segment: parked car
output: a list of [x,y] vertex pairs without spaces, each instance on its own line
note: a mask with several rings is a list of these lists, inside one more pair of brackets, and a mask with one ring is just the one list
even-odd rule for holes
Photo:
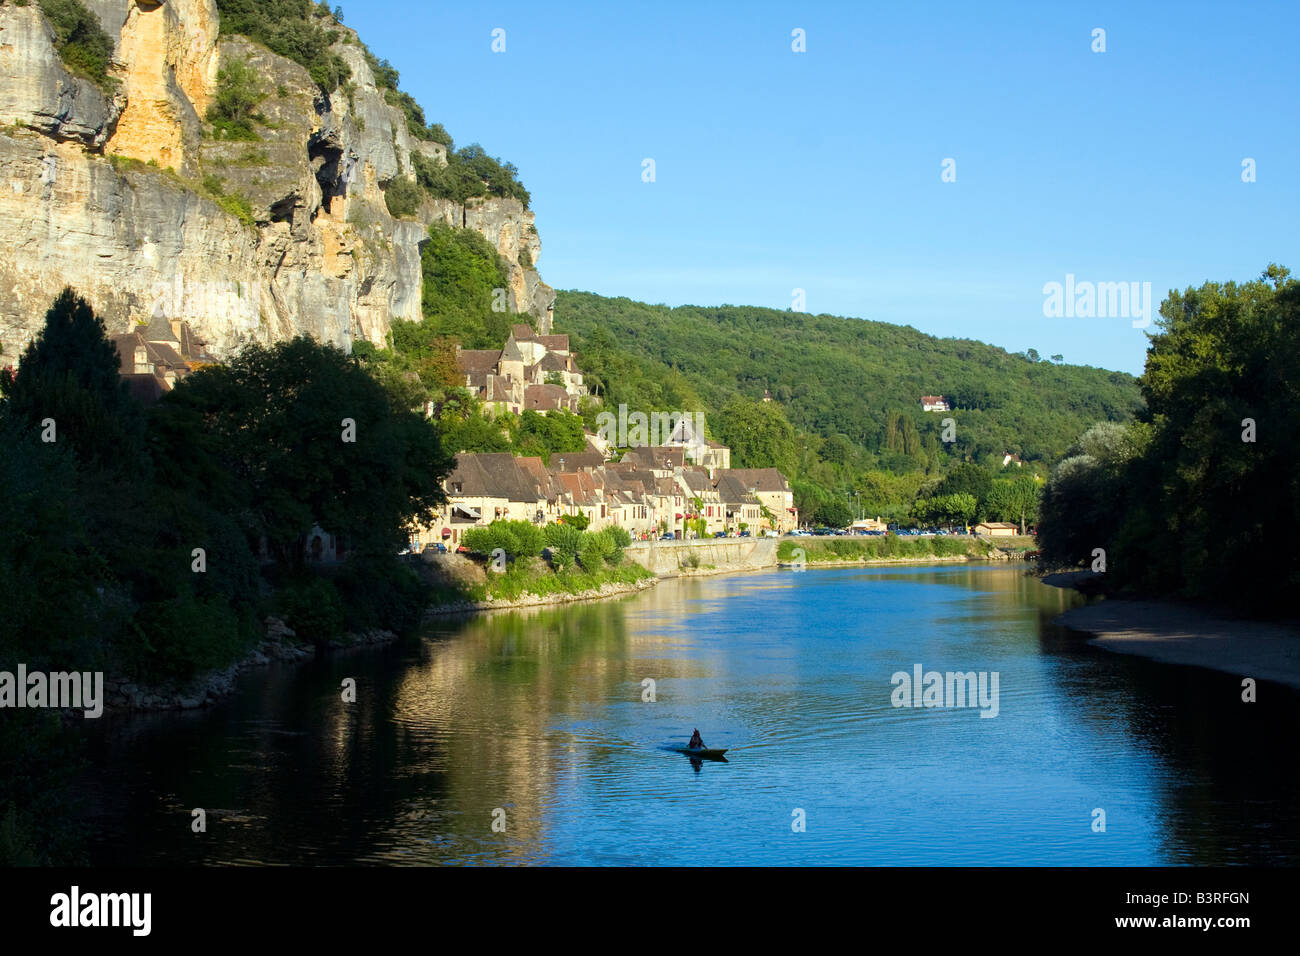
[[727,537],[727,532],[723,531],[718,531],[713,534],[713,538],[723,538]]
[[742,530],[744,531],[739,532],[739,537],[746,538],[751,537],[750,531],[746,530]]
[[660,540],[669,541],[677,539],[674,533],[669,532],[661,535]]
[[[776,538],[780,536],[779,532],[769,529],[762,532],[764,537],[772,538]],[[793,535],[799,535],[803,532],[795,531],[790,533]]]
[[438,542],[433,545],[433,547],[436,553],[444,554],[448,553],[448,549],[446,545],[440,542]]

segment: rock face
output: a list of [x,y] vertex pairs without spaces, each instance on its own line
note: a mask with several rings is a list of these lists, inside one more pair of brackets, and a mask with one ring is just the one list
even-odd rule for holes
[[[0,364],[13,362],[41,327],[48,304],[66,284],[89,299],[113,333],[126,331],[161,307],[168,318],[186,320],[219,358],[248,341],[271,342],[303,332],[347,348],[358,339],[382,343],[394,319],[419,320],[422,284],[420,250],[432,221],[483,233],[509,264],[511,307],[544,323],[555,295],[535,271],[541,251],[532,213],[515,200],[492,199],[461,204],[427,198],[415,218],[399,220],[388,214],[383,190],[394,177],[412,175],[412,151],[445,164],[445,148],[410,136],[403,112],[385,103],[354,32],[340,26],[335,50],[351,64],[353,85],[326,97],[301,66],[239,36],[220,35],[216,0],[84,0],[116,43],[109,90],[69,73],[54,47],[54,35],[35,2],[22,7],[0,0],[0,268]],[[259,74],[263,94],[258,142],[215,140],[203,123],[223,62],[243,59]]]

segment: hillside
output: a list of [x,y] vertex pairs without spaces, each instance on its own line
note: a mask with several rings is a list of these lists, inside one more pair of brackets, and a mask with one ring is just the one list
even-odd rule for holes
[[[605,404],[645,410],[702,410],[715,416],[738,397],[758,401],[767,389],[795,428],[832,442],[817,449],[827,461],[854,458],[860,467],[882,467],[898,473],[964,459],[1000,466],[1005,453],[1018,454],[1028,462],[1053,462],[1088,426],[1100,420],[1127,421],[1142,404],[1135,378],[1125,373],[1037,361],[977,341],[935,338],[910,328],[872,321],[741,306],[671,308],[581,292],[560,291],[555,306],[556,331],[570,333],[591,381],[605,389]],[[923,413],[918,400],[924,395],[943,395],[953,404],[953,413]],[[952,417],[956,423],[956,442],[943,444],[941,419]]]

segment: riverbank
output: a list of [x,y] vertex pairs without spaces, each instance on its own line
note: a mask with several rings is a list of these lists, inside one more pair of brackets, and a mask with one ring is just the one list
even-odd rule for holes
[[347,633],[324,642],[319,649],[316,644],[300,640],[294,631],[277,618],[270,617],[265,620],[266,638],[242,658],[223,668],[205,672],[184,683],[150,685],[140,681],[122,678],[107,678],[104,687],[105,713],[148,712],[196,709],[214,704],[233,693],[237,676],[248,670],[276,663],[298,663],[314,658],[320,652],[386,644],[397,640],[399,635],[391,631],[377,628],[358,633]]
[[[638,565],[627,562],[591,573],[576,567],[557,573],[541,567],[542,562],[520,562],[508,573],[487,582],[479,565],[459,556],[442,556],[441,568],[429,576],[435,588],[435,602],[426,607],[421,618],[600,600],[637,593],[655,585],[659,579]],[[398,633],[380,628],[345,634],[320,642],[302,639],[278,617],[266,618],[266,637],[243,657],[225,667],[203,672],[187,682],[172,684],[151,684],[127,678],[111,677],[105,680],[104,704],[106,713],[190,710],[213,705],[233,693],[238,675],[248,670],[276,663],[301,663],[329,651],[387,644],[399,639]],[[507,596],[491,597],[493,591],[504,592]]]
[[453,601],[431,605],[424,613],[425,618],[507,609],[566,604],[607,599],[637,593],[654,586],[659,582],[655,576],[648,576],[634,581],[608,581],[595,588],[590,588],[572,592],[559,591],[543,594],[524,592],[518,597],[493,599]]
[[[870,567],[905,566],[918,566],[957,563],[1009,561],[1013,559],[996,551],[986,555],[959,555],[853,559],[807,560],[802,566],[806,568]],[[794,562],[782,562],[779,566],[783,568],[794,568],[800,566]]]
[[1203,609],[1166,601],[1111,599],[1073,609],[1057,617],[1054,623],[1093,635],[1089,644],[1111,651],[1141,656],[1161,662],[1199,667],[1300,688],[1300,628],[1285,624],[1247,620],[1208,613]]
[[782,539],[777,552],[778,561],[784,566],[816,566],[823,567],[927,564],[974,561],[1023,560],[1025,548],[1001,547],[989,539],[964,536],[945,536],[910,538],[887,537],[864,538],[818,538]]

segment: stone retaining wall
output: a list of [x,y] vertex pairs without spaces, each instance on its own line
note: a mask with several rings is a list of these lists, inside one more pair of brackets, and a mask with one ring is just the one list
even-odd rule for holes
[[776,567],[778,538],[725,538],[687,541],[671,541],[635,542],[625,550],[628,556],[660,577],[669,577],[698,570],[748,570]]

